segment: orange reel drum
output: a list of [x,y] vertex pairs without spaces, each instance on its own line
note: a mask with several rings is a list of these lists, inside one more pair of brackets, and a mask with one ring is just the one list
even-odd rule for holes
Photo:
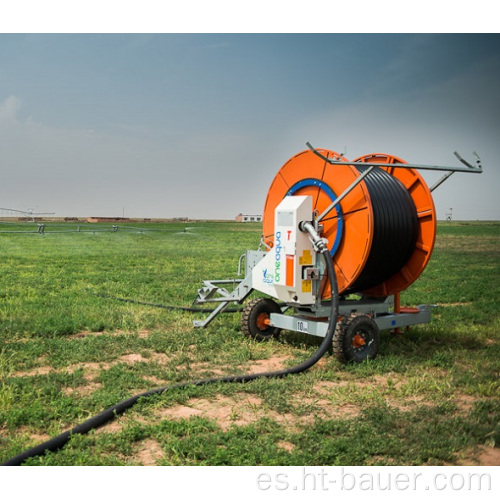
[[[397,293],[405,289],[419,277],[430,258],[434,244],[436,229],[436,214],[431,194],[425,182],[416,170],[385,167],[372,172],[362,181],[332,210],[321,221],[324,228],[323,236],[328,239],[338,283],[339,293],[361,292],[372,297],[382,297]],[[362,174],[356,166],[348,164],[346,159],[337,153],[329,150],[318,150],[327,158],[346,162],[345,165],[333,165],[317,156],[310,149],[293,156],[277,173],[268,192],[263,215],[263,233],[265,243],[272,247],[274,242],[274,213],[277,206],[286,195],[310,195],[313,199],[313,209],[319,215]],[[362,169],[362,162],[405,163],[396,156],[373,154],[356,159]],[[411,246],[402,256],[405,261],[396,269],[390,269],[393,250],[397,255],[400,244]],[[377,259],[388,266],[389,276],[377,275],[379,266]],[[405,242],[404,230],[409,231],[407,219],[411,221],[412,243]],[[328,284],[323,293],[324,300],[331,296],[331,291]],[[396,196],[394,208],[392,199],[391,194]],[[399,243],[397,239],[400,232],[402,239]]]

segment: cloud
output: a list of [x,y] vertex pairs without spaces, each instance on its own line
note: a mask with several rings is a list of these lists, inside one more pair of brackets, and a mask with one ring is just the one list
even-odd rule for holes
[[0,104],[0,124],[5,123],[3,124],[11,123],[17,121],[17,117],[18,111],[21,106],[21,100],[12,95],[5,99],[5,101]]

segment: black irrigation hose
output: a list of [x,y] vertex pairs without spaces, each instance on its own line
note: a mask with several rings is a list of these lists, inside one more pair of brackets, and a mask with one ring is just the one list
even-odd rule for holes
[[[182,306],[170,305],[154,303],[139,301],[132,299],[122,298],[114,296],[103,294],[94,294],[100,297],[119,301],[123,302],[136,304],[172,310],[177,310],[191,312],[210,313],[214,311],[214,309],[208,308],[202,308]],[[239,308],[230,308],[220,312],[223,313],[234,313],[239,312],[243,309]]]
[[[361,273],[347,292],[351,293],[363,291],[382,283],[401,270],[414,251],[418,235],[418,220],[416,208],[410,193],[399,180],[378,167],[372,171],[364,180],[370,196],[373,213],[373,240],[368,258]],[[357,166],[358,172],[363,173],[369,167]]]
[[73,434],[84,434],[101,426],[127,410],[137,403],[140,399],[163,393],[168,390],[176,389],[191,386],[201,386],[216,383],[244,383],[260,378],[282,378],[289,375],[304,372],[318,362],[327,351],[331,347],[338,317],[339,307],[337,282],[332,260],[328,248],[324,248],[320,251],[324,257],[332,291],[331,312],[328,330],[326,335],[317,351],[309,358],[300,364],[291,368],[277,371],[206,379],[176,384],[151,390],[137,395],[123,401],[107,409],[70,430],[65,432],[18,455],[0,464],[6,466],[20,465],[29,458],[41,455],[48,451],[58,450],[68,442]]

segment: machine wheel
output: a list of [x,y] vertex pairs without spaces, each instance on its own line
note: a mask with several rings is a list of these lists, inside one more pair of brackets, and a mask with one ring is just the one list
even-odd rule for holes
[[272,300],[267,298],[257,298],[250,301],[243,309],[241,319],[241,328],[244,335],[259,341],[266,340],[279,335],[280,329],[269,325],[270,313],[280,313],[281,310],[278,304]]
[[349,362],[361,362],[367,359],[373,359],[377,356],[380,336],[378,326],[372,318],[366,315],[352,314],[350,316],[342,318],[337,325],[333,341],[333,351],[338,360],[344,363]]

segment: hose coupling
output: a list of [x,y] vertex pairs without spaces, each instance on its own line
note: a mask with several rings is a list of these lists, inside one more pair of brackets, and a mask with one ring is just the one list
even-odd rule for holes
[[300,231],[308,233],[314,248],[317,253],[321,253],[328,249],[327,244],[328,246],[328,241],[326,238],[322,238],[316,228],[314,222],[308,221],[301,221],[298,226]]

